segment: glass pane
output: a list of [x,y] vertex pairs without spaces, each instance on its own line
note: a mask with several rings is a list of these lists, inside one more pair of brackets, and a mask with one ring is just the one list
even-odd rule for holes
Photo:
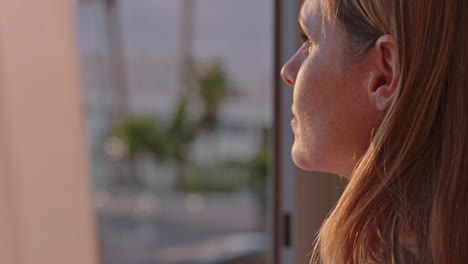
[[272,220],[269,206],[270,152],[270,133],[272,124],[273,68],[273,0],[79,0],[77,4],[83,91],[90,153],[91,153],[102,260],[104,264],[177,263],[270,263],[271,227]]

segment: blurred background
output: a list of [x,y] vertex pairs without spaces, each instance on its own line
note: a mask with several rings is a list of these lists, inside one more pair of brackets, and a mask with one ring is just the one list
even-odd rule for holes
[[81,66],[82,85],[89,153],[91,163],[100,244],[103,264],[185,263],[270,263],[272,213],[269,207],[270,153],[273,106],[273,0],[79,0],[76,4],[76,14]]
[[316,232],[341,192],[343,184],[330,175],[300,171],[292,162],[289,152],[294,139],[290,126],[292,89],[281,81],[279,70],[300,45],[297,16],[302,0],[0,0],[0,263],[15,264],[198,264],[265,263],[280,264],[307,263]]

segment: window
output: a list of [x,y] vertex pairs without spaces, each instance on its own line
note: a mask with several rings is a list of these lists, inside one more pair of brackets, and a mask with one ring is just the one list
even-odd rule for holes
[[84,95],[90,155],[92,159],[96,210],[98,217],[102,263],[122,264],[147,263],[271,263],[271,245],[273,222],[270,206],[271,194],[268,187],[271,182],[271,136],[273,117],[273,0],[190,0],[171,1],[149,0],[83,0],[78,2],[77,11]]

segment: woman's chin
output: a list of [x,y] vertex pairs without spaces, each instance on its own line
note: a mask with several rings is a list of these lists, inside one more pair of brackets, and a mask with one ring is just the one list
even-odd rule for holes
[[291,152],[292,159],[296,166],[304,170],[309,171],[321,171],[321,166],[318,166],[321,164],[317,164],[317,161],[313,159],[311,154],[307,152],[296,143],[294,143]]
[[292,159],[296,166],[306,171],[312,171],[323,172],[327,173],[336,174],[346,177],[344,172],[344,168],[333,163],[333,159],[329,158],[327,159],[323,158],[328,156],[323,153],[317,153],[306,151],[299,146],[294,144],[291,151]]

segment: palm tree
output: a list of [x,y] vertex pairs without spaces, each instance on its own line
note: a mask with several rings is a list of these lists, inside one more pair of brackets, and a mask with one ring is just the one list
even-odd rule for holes
[[203,105],[203,113],[200,122],[201,127],[209,131],[214,130],[217,124],[221,107],[227,100],[239,95],[238,91],[229,80],[222,66],[219,61],[214,61],[210,66],[197,75],[197,82],[199,90],[199,96]]
[[177,170],[175,186],[176,189],[182,189],[185,182],[185,177],[190,160],[189,159],[189,147],[195,138],[198,130],[197,124],[189,121],[187,114],[188,99],[182,98],[178,105],[169,125],[164,135],[165,140],[166,152],[167,157],[168,157],[177,163]]
[[[104,2],[105,8],[106,30],[106,38],[109,63],[109,74],[112,96],[115,100],[113,103],[113,123],[116,124],[123,118],[128,115],[129,106],[129,102],[128,98],[129,90],[126,74],[125,60],[124,51],[122,29],[121,25],[122,21],[119,15],[120,4],[120,0],[100,0]],[[140,178],[138,180],[136,159],[130,158],[115,164],[116,176],[119,182],[140,183]]]
[[194,62],[193,60],[192,51],[194,38],[195,26],[195,20],[196,0],[181,0],[180,7],[181,7],[180,14],[181,21],[180,26],[180,42],[179,40],[181,58],[180,63],[180,75],[183,85],[185,89],[186,95],[192,94],[194,86],[193,73]]
[[[129,150],[128,160],[136,160],[139,155],[148,154],[152,156],[156,162],[162,163],[167,162],[174,162],[177,166],[176,182],[175,187],[178,189],[182,189],[184,185],[187,168],[190,163],[189,150],[190,145],[202,131],[214,134],[219,117],[219,113],[223,104],[229,99],[239,94],[237,90],[229,82],[223,69],[219,62],[215,62],[203,71],[197,74],[195,79],[198,85],[198,95],[203,107],[201,117],[196,121],[190,121],[188,114],[188,107],[189,101],[188,96],[182,96],[168,122],[163,122],[159,119],[152,117],[132,117],[122,118],[115,129],[117,135],[127,143]],[[137,178],[134,182],[138,182]]]
[[[172,116],[167,124],[158,119],[148,116],[123,118],[115,128],[115,133],[128,145],[128,159],[135,160],[141,155],[148,154],[152,156],[155,161],[160,163],[171,162],[176,162],[178,171],[176,181],[176,188],[180,188],[183,184],[184,180],[185,170],[189,161],[188,154],[188,148],[190,144],[194,140],[197,130],[197,124],[189,120],[187,116],[187,110],[188,100],[183,97],[179,102]],[[134,182],[142,182],[136,174]]]

